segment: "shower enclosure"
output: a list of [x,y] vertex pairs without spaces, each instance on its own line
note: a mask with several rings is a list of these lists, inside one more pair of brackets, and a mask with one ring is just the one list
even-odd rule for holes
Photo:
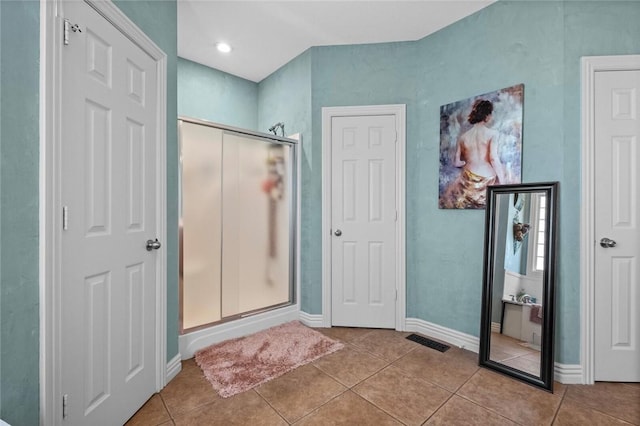
[[181,332],[185,333],[218,323],[244,317],[294,303],[296,192],[296,141],[282,137],[243,130],[199,120],[181,117],[178,122],[180,150],[180,302]]

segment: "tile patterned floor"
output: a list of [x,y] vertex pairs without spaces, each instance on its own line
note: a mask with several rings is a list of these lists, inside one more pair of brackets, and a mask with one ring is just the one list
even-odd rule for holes
[[344,349],[295,370],[249,391],[224,399],[214,392],[193,360],[183,362],[182,371],[159,394],[155,394],[130,420],[127,425],[347,425],[605,425],[640,425],[640,384],[597,383],[593,386],[555,384],[553,394],[546,392],[477,366],[477,354],[454,348],[442,353],[405,339],[409,333],[384,330],[345,328],[318,329],[328,336],[345,342]]

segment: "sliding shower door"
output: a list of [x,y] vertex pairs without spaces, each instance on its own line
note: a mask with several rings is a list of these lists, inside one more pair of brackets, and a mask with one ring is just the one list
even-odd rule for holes
[[293,303],[295,206],[295,142],[286,139],[255,134],[200,122],[183,119],[179,121],[181,153],[181,271],[182,331],[187,330],[256,313]]
[[222,130],[185,123],[181,124],[181,200],[182,212],[180,225],[180,264],[183,330],[221,320],[220,295],[221,291],[222,219],[222,180],[221,176],[222,160]]

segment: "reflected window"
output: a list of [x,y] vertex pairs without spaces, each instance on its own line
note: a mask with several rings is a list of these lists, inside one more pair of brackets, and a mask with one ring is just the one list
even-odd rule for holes
[[547,204],[545,194],[541,193],[540,194],[536,194],[532,197],[531,214],[531,222],[535,227],[534,232],[530,235],[531,241],[531,248],[528,262],[529,266],[529,271],[532,273],[542,273],[544,270],[545,241],[546,219],[546,212]]

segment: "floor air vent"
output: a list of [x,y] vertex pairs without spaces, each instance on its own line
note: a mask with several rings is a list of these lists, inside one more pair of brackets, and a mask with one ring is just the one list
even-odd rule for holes
[[451,347],[441,343],[427,338],[416,334],[411,334],[405,338],[418,343],[425,346],[432,348],[441,352],[446,352]]

